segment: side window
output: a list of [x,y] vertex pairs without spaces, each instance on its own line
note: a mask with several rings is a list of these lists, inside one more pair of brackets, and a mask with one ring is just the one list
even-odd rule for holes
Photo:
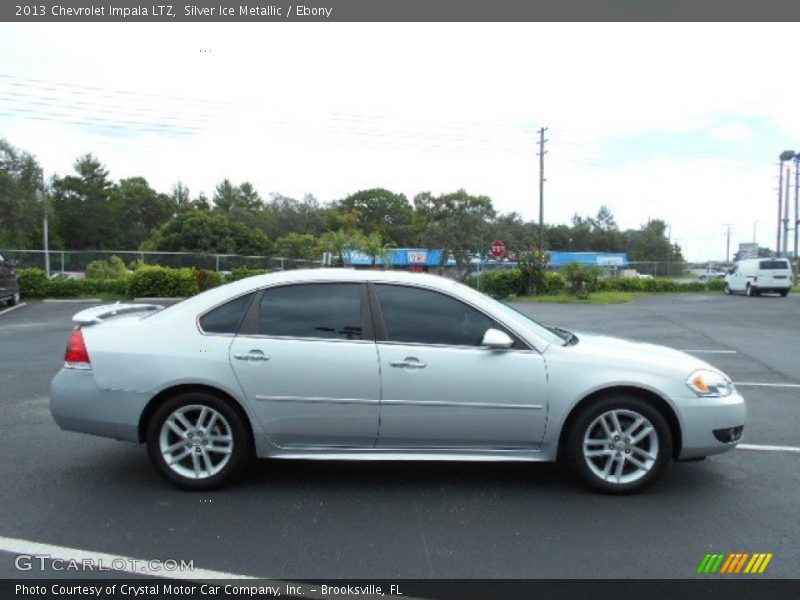
[[465,346],[479,346],[487,329],[499,327],[489,317],[460,301],[443,294],[423,289],[393,285],[377,284],[375,288],[380,304],[386,331],[387,341],[397,342]]
[[264,293],[260,302],[258,332],[263,335],[309,338],[356,340],[363,340],[362,325],[362,284],[357,283],[297,284],[267,289]]
[[202,316],[199,320],[201,329],[206,333],[226,333],[235,334],[237,331],[247,309],[254,294],[252,293],[233,300],[214,309]]

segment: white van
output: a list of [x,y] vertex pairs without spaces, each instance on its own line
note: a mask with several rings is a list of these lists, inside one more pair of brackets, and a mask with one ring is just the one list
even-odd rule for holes
[[725,283],[724,290],[725,294],[731,294],[737,292],[743,292],[749,296],[759,295],[763,293],[780,293],[783,297],[787,296],[792,284],[792,273],[789,260],[781,258],[762,258],[758,259],[747,259],[738,261],[725,277]]

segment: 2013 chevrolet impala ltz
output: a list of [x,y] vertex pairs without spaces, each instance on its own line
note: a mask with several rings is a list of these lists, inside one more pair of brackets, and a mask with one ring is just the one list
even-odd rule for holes
[[449,279],[414,273],[328,269],[274,273],[248,278],[205,292],[167,308],[145,304],[116,304],[91,308],[74,315],[77,325],[68,342],[64,365],[51,384],[51,413],[61,428],[146,444],[151,462],[170,482],[187,489],[215,488],[239,475],[251,457],[310,459],[542,461],[565,460],[584,482],[603,492],[621,493],[639,490],[656,480],[672,460],[694,459],[732,449],[742,436],[746,404],[725,374],[693,356],[668,348],[544,326],[500,302]]

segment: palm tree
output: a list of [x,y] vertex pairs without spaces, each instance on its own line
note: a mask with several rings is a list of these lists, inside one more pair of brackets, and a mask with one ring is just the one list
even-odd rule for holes
[[320,239],[320,244],[324,250],[333,254],[338,257],[340,267],[345,265],[345,253],[358,246],[357,240],[342,228],[337,231],[329,231],[324,233]]
[[378,259],[382,260],[384,267],[390,264],[392,243],[384,243],[382,236],[379,232],[374,232],[362,238],[359,248],[363,253],[370,257],[371,264],[374,268]]

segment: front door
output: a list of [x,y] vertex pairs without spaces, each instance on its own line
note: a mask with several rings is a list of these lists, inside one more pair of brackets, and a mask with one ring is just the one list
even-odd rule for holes
[[380,389],[378,357],[375,344],[364,331],[369,329],[365,285],[358,283],[302,283],[267,288],[251,309],[256,314],[235,338],[230,348],[230,360],[238,379],[269,439],[279,447],[315,447],[358,448],[373,447],[377,438]]
[[508,330],[485,314],[457,299],[435,291],[403,285],[376,284],[374,288],[381,325],[377,327],[382,379],[381,418],[378,448],[483,449],[535,448],[542,442],[547,412],[547,392],[545,366],[542,356],[519,340],[509,350],[492,350],[479,346],[484,334],[489,328]]

